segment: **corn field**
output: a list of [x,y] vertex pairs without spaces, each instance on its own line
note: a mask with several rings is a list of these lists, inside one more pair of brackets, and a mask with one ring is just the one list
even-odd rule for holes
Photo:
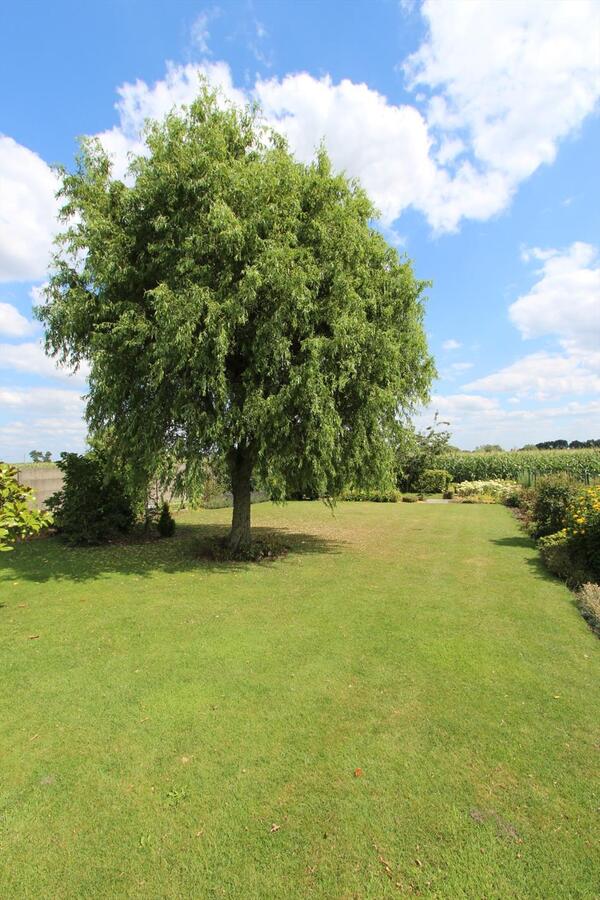
[[451,474],[453,482],[474,481],[490,479],[505,479],[517,481],[528,486],[534,484],[541,475],[564,473],[585,484],[592,484],[600,480],[600,449],[595,449],[568,450],[510,451],[482,453],[454,452],[442,455],[436,461],[436,466],[447,470]]

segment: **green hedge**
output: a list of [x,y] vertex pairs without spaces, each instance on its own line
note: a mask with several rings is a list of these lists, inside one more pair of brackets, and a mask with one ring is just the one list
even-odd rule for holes
[[436,464],[450,473],[453,482],[474,481],[493,479],[517,480],[525,484],[534,484],[538,476],[547,474],[566,473],[587,484],[600,476],[600,449],[585,450],[512,451],[481,453],[453,452],[436,457]]

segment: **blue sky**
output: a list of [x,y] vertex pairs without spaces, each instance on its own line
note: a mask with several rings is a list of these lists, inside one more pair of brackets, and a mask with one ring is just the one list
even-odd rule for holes
[[418,276],[433,280],[427,307],[427,332],[439,371],[430,406],[417,420],[426,425],[436,410],[452,423],[454,442],[466,448],[497,442],[508,448],[547,439],[600,437],[600,180],[598,162],[600,155],[600,4],[595,0],[503,0],[425,0],[346,0],[179,2],[112,0],[82,4],[60,0],[50,3],[4,4],[0,16],[0,459],[21,460],[33,449],[58,451],[84,448],[83,402],[85,372],[70,376],[44,357],[30,309],[46,272],[56,213],[51,162],[72,163],[78,134],[98,134],[113,157],[117,176],[125,171],[128,151],[140,150],[139,130],[146,116],[157,117],[193,96],[199,72],[209,77],[232,102],[260,101],[268,120],[286,134],[296,155],[308,160],[323,138],[337,167],[360,178],[381,211],[384,234],[413,259]]

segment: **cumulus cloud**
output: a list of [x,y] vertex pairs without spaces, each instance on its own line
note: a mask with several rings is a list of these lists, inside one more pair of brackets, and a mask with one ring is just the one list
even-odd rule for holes
[[[523,2],[519,0],[472,0],[468,3],[448,3],[443,0],[425,0],[421,9],[428,26],[428,36],[416,52],[407,59],[404,69],[410,87],[430,91],[426,114],[428,128],[439,144],[438,159],[442,162],[453,159],[458,167],[454,175],[441,178],[442,204],[430,206],[427,215],[434,226],[446,230],[456,226],[462,217],[486,217],[504,208],[520,182],[531,175],[540,165],[554,161],[560,139],[573,132],[594,109],[600,92],[598,64],[598,33],[600,26],[600,6],[593,0],[564,0]],[[465,163],[460,162],[465,152],[470,155]],[[464,197],[457,189],[465,188]]]
[[68,379],[75,383],[84,384],[89,372],[88,368],[83,365],[76,372],[72,372],[63,367],[58,366],[55,360],[45,354],[41,341],[34,341],[16,344],[0,343],[0,369],[10,370],[12,372],[21,372],[38,376],[56,379]]
[[48,265],[51,243],[55,233],[58,204],[55,198],[58,183],[55,175],[48,165],[35,153],[9,137],[0,135],[0,281],[37,280],[43,276]]
[[35,326],[25,317],[18,311],[16,307],[9,303],[0,302],[0,334],[10,337],[21,337],[30,333]]
[[600,393],[600,368],[594,364],[598,361],[571,355],[536,352],[528,355],[496,372],[465,385],[465,390],[469,390],[499,393],[509,392],[516,396],[530,395],[539,400],[547,400],[557,396],[574,395],[584,395]]
[[522,257],[525,262],[537,261],[542,265],[536,270],[537,280],[529,291],[517,299],[509,308],[509,317],[526,340],[550,335],[558,340],[563,352],[542,351],[529,354],[496,372],[467,384],[464,389],[488,392],[508,392],[519,397],[530,395],[542,400],[557,396],[600,393],[600,268],[596,249],[588,243],[576,242],[565,250],[532,248],[523,251]]
[[84,402],[79,392],[58,388],[35,387],[31,388],[10,388],[0,387],[0,459],[15,461],[25,458],[32,449],[50,450],[55,456],[63,450],[78,451],[84,449],[87,430],[84,420]]
[[600,419],[600,400],[572,401],[565,404],[534,408],[504,409],[497,399],[474,394],[433,395],[430,405],[421,414],[416,423],[417,427],[425,427],[430,424],[436,411],[442,420],[449,422],[453,442],[465,449],[471,449],[484,443],[497,443],[507,448],[521,446],[526,443],[555,439],[558,435],[568,441],[595,434],[595,425]]
[[524,338],[528,339],[548,335],[555,335],[575,350],[600,348],[600,267],[596,248],[587,243],[575,242],[566,250],[543,250],[536,248],[524,251],[523,257],[527,261],[532,259],[543,262],[537,273],[539,278],[530,291],[517,299],[509,308],[509,316]]
[[463,345],[460,342],[454,339],[446,339],[442,344],[442,349],[446,351],[450,351],[458,349]]

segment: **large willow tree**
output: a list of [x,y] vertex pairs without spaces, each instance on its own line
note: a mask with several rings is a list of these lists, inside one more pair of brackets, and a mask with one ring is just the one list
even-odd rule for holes
[[70,365],[91,364],[87,415],[92,433],[110,433],[113,452],[141,474],[152,472],[165,454],[184,463],[192,481],[207,455],[218,454],[228,462],[234,501],[230,546],[235,553],[250,541],[250,495],[252,478],[259,478],[277,498],[298,490],[332,498],[347,485],[381,484],[392,470],[398,429],[415,404],[426,398],[433,371],[423,328],[422,283],[373,226],[375,210],[360,185],[333,171],[324,149],[309,166],[295,160],[282,138],[263,127],[256,111],[225,108],[205,86],[191,107],[146,128],[146,153],[132,160],[128,184],[112,178],[110,162],[97,141],[84,140],[74,173],[62,170],[63,221],[45,301],[38,312],[46,327],[47,350]]

